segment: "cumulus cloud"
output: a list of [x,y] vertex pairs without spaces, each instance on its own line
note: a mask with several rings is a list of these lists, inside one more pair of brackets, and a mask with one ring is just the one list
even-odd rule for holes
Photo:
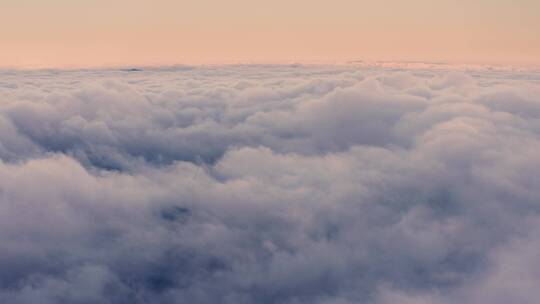
[[478,69],[470,70],[375,68],[352,66],[238,66],[228,66],[134,70],[42,71],[1,71],[0,78],[0,303],[375,303],[536,303],[540,275],[538,234],[540,223],[540,76],[536,72]]

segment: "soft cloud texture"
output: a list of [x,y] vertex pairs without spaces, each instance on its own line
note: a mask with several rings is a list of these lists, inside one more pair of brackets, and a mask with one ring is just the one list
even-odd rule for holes
[[358,303],[384,304],[395,303],[536,303],[539,295],[540,216],[540,74],[534,72],[479,69],[470,70],[375,68],[348,66],[289,66],[190,67],[124,71],[0,71],[0,303],[321,303],[335,304]]

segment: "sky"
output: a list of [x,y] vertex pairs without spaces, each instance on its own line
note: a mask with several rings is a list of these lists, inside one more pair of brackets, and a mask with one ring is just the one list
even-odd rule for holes
[[353,60],[416,61],[436,61],[470,63],[540,65],[540,0],[437,0],[381,1],[347,0],[322,1],[296,0],[255,1],[241,0],[220,1],[198,0],[107,0],[0,0],[0,67],[99,67],[115,65],[160,65],[247,62],[265,63],[282,62],[337,62]]

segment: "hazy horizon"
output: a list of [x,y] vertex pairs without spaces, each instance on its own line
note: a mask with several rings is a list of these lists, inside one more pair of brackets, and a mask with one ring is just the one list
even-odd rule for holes
[[532,0],[427,1],[423,0],[399,1],[395,0],[379,1],[314,1],[302,0],[293,2],[281,0],[262,3],[244,0],[217,2],[208,0],[190,1],[159,0],[150,2],[141,0],[85,1],[52,0],[46,1],[23,0],[3,0],[0,16],[0,43],[3,49],[0,55],[0,67],[42,67],[46,68],[123,66],[128,65],[161,65],[248,62],[258,63],[273,62],[347,61],[354,60],[377,61],[441,61],[453,63],[540,65],[540,39],[538,33],[540,26],[540,2]]

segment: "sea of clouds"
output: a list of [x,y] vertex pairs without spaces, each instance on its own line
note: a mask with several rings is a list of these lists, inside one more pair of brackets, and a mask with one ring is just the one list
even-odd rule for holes
[[395,67],[277,65],[273,66],[235,65],[137,70],[0,71],[0,303],[94,303],[355,304],[539,303],[540,276],[540,73],[502,69],[406,69]]

